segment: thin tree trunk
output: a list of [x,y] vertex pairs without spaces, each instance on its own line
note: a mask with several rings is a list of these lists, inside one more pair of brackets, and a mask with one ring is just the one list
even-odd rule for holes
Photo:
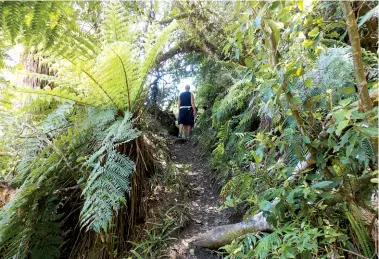
[[[361,104],[364,111],[369,111],[373,108],[373,104],[370,97],[367,85],[364,68],[363,64],[359,32],[354,13],[349,1],[344,1],[340,0],[340,5],[343,11],[345,20],[346,20],[349,38],[351,45],[355,76],[357,82],[358,92]],[[379,160],[378,143],[378,139],[372,136],[371,142],[378,162]]]
[[364,111],[368,111],[372,109],[373,105],[369,95],[364,69],[362,58],[360,39],[357,25],[354,13],[349,1],[340,1],[341,8],[342,8],[347,25],[348,34],[352,49],[352,53],[354,68],[355,76],[357,81],[357,85],[360,99],[361,100]]
[[277,43],[275,37],[274,31],[271,31],[270,36],[270,45],[271,57],[271,61],[272,65],[277,66],[279,62],[279,58],[277,50]]

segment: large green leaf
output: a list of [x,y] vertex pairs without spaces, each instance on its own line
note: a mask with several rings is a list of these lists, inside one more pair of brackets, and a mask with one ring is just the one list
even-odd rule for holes
[[311,187],[316,189],[328,187],[330,185],[334,183],[331,181],[321,181],[323,182],[319,182],[312,185]]
[[376,17],[376,19],[379,15],[379,5],[378,5],[372,9],[363,16],[359,17],[358,21],[359,19],[358,27],[360,27],[370,19],[373,17]]

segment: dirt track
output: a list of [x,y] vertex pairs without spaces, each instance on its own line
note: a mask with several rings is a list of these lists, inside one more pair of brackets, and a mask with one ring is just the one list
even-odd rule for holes
[[172,159],[178,169],[184,172],[186,181],[189,185],[191,195],[189,203],[191,222],[177,235],[177,239],[170,247],[170,257],[173,259],[211,259],[222,258],[213,251],[206,249],[195,247],[192,244],[199,234],[203,233],[213,227],[220,225],[228,224],[228,218],[231,214],[224,210],[220,212],[218,208],[221,202],[219,198],[218,193],[211,181],[211,172],[208,166],[207,158],[202,157],[197,147],[192,145],[190,141],[185,141],[181,139],[171,139],[169,142],[169,147]]

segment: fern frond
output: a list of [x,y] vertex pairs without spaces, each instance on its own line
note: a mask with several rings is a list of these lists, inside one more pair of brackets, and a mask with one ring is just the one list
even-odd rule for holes
[[363,149],[366,156],[367,157],[360,159],[366,161],[370,161],[375,162],[375,154],[372,146],[369,139],[367,138],[365,138],[361,140],[359,144],[360,144],[361,148]]
[[129,15],[126,10],[124,6],[122,5],[120,1],[105,2],[104,20],[103,25],[104,23],[104,35],[102,40],[109,42],[124,41],[129,41],[131,38],[131,32],[129,28],[127,19]]
[[138,81],[139,88],[140,90],[137,96],[138,96],[134,102],[134,106],[140,107],[144,101],[147,95],[149,88],[145,89],[143,88],[145,84],[148,74],[150,70],[155,63],[159,54],[162,49],[164,45],[168,40],[172,31],[177,28],[178,24],[175,22],[173,22],[163,30],[152,47],[148,49],[144,57],[144,61],[140,64],[138,74],[139,74]]
[[362,251],[363,255],[364,255],[370,259],[373,255],[373,245],[370,237],[365,227],[365,225],[361,215],[361,213],[358,209],[358,208],[353,205],[350,206],[350,207],[352,211],[350,211],[346,210],[345,212],[346,216],[350,223],[352,228],[353,229],[359,243],[360,248]]
[[[100,104],[104,106],[115,106],[120,111],[127,109],[131,110],[139,108],[145,100],[149,88],[145,88],[145,82],[151,68],[154,64],[160,51],[169,38],[171,32],[177,27],[176,23],[173,23],[163,30],[152,46],[148,49],[143,57],[143,61],[139,62],[141,58],[135,55],[139,53],[131,43],[127,42],[103,42],[100,48],[93,47],[92,40],[83,40],[76,42],[63,42],[55,49],[50,49],[49,52],[54,59],[54,62],[62,65],[56,76],[38,75],[29,72],[28,76],[37,76],[42,79],[55,83],[56,87],[52,90],[41,91],[37,91],[39,94],[62,98],[86,105],[97,106]],[[23,89],[23,92],[35,93],[33,90]],[[45,62],[53,62],[51,57]]]
[[346,47],[344,48],[340,47],[338,48],[329,48],[326,53],[319,56],[316,63],[316,68],[308,72],[305,77],[312,79],[313,86],[311,88],[304,86],[300,87],[303,92],[306,93],[303,97],[303,101],[310,97],[314,97],[313,104],[313,109],[318,110],[326,109],[328,99],[325,95],[327,89],[333,90],[333,94],[331,95],[333,103],[338,103],[339,100],[350,97],[357,98],[357,93],[354,91],[348,94],[347,94],[340,90],[347,87],[353,87],[355,81],[353,73],[353,64],[350,49]]
[[23,2],[16,1],[15,2],[9,3],[2,3],[2,12],[9,8],[9,9],[8,13],[4,15],[4,19],[5,23],[3,24],[5,27],[9,32],[11,39],[12,43],[13,42],[19,33],[21,29],[23,23],[23,19],[24,9],[22,3]]
[[94,136],[99,139],[103,139],[100,147],[88,160],[89,165],[94,168],[89,177],[85,188],[83,192],[85,199],[80,218],[82,226],[88,229],[93,229],[97,232],[103,230],[107,231],[111,220],[113,216],[120,208],[120,206],[126,202],[125,196],[129,189],[129,178],[135,169],[135,164],[127,157],[119,153],[115,148],[119,145],[131,141],[140,135],[139,131],[133,128],[131,120],[131,114],[127,111],[124,117],[114,120],[114,112],[112,115],[112,110],[105,110],[95,114],[105,117],[97,120],[100,123],[100,127],[108,122],[112,123],[103,131],[94,131]]
[[17,1],[12,1],[10,2],[2,2],[0,5],[0,25],[6,39],[9,39],[12,43],[21,38],[27,48],[34,45],[36,46],[42,44],[45,49],[51,48],[60,39],[68,36],[70,29],[76,28],[75,19],[72,19],[75,15],[74,9],[71,4],[60,2],[38,1],[33,2]]
[[66,119],[66,115],[70,113],[72,111],[73,107],[73,103],[64,103],[60,105],[51,113],[49,113],[47,117],[43,122],[41,126],[42,127],[42,131],[50,137],[53,137],[59,129],[61,129],[69,124],[68,120]]
[[250,84],[245,80],[247,79],[242,79],[237,82],[232,86],[228,89],[228,92],[226,96],[213,108],[214,112],[213,119],[215,125],[217,124],[221,117],[228,116],[231,112],[232,111],[237,109],[243,107],[249,95],[250,89]]
[[259,258],[267,258],[270,252],[270,251],[274,251],[279,247],[282,242],[282,240],[276,232],[274,232],[269,234],[265,234],[258,242],[256,247],[254,250],[254,255],[258,257]]
[[134,163],[128,158],[120,154],[116,151],[112,149],[107,149],[107,161],[105,166],[100,166],[100,161],[96,164],[88,180],[87,187],[82,191],[85,198],[85,202],[81,212],[81,219],[82,227],[93,228],[97,233],[101,230],[108,230],[109,224],[113,216],[113,212],[117,213],[120,208],[121,204],[125,203],[125,193],[127,193],[129,189],[129,183],[128,179],[130,175],[135,169]]

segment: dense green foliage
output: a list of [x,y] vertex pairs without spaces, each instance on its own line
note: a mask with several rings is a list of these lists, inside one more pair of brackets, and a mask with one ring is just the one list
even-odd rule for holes
[[[153,29],[145,37],[145,47],[138,46],[130,35],[133,31],[125,20],[127,10],[119,3],[111,3],[104,5],[104,19],[100,25],[102,29],[96,34],[81,38],[77,41],[74,35],[57,36],[48,46],[33,46],[39,59],[56,72],[52,75],[33,73],[25,69],[17,72],[32,78],[48,81],[48,85],[43,89],[16,86],[14,82],[9,82],[9,86],[3,89],[4,112],[4,125],[13,120],[23,124],[15,134],[27,138],[25,142],[17,142],[13,148],[17,150],[21,159],[18,163],[15,184],[19,186],[16,196],[1,211],[0,251],[7,258],[16,255],[20,257],[37,256],[47,250],[46,256],[57,258],[63,245],[63,230],[59,221],[64,216],[59,213],[64,205],[53,201],[62,199],[61,192],[67,187],[73,184],[82,189],[83,202],[80,215],[80,225],[88,230],[92,229],[99,233],[111,234],[112,220],[126,202],[132,191],[129,183],[132,173],[139,170],[129,156],[132,150],[129,143],[141,136],[141,132],[134,127],[138,121],[137,116],[141,116],[141,108],[148,93],[145,82],[159,52],[167,41],[175,25],[169,26],[163,30],[158,37]],[[22,100],[23,94],[29,95],[27,103],[19,108],[15,105]],[[18,4],[5,3],[4,12],[13,12],[12,8]],[[10,24],[3,29],[10,32],[12,41],[18,31],[13,32]],[[48,244],[43,240],[50,231],[52,236]],[[50,5],[41,5],[45,12],[50,12]],[[48,22],[35,16],[42,25]],[[29,4],[35,10],[39,10],[34,2]],[[138,160],[139,154],[132,154],[133,159]],[[45,227],[51,229],[45,232]]]
[[[372,52],[372,44],[363,50],[363,62],[368,84],[363,86],[356,78],[357,64],[353,56],[343,14],[338,3],[302,1],[168,2],[14,2],[0,2],[0,65],[3,70],[0,83],[0,178],[18,190],[15,195],[0,211],[0,258],[35,258],[84,257],[96,254],[107,259],[126,255],[130,239],[142,206],[141,197],[147,176],[155,167],[147,138],[152,130],[146,112],[150,107],[170,109],[176,102],[176,89],[160,87],[163,81],[171,80],[175,83],[183,76],[192,74],[196,87],[196,99],[200,112],[197,119],[194,139],[210,154],[216,182],[220,188],[225,207],[233,207],[244,212],[246,217],[261,211],[274,227],[272,233],[250,233],[221,248],[227,258],[334,258],[356,254],[370,259],[377,251],[377,207],[372,203],[376,195],[378,119],[377,109],[363,110],[366,105],[357,89],[366,88],[373,94],[378,91],[377,53]],[[148,231],[150,239],[135,244],[134,256],[153,256],[174,229],[174,220],[162,218],[168,229],[152,228]],[[361,34],[374,30],[371,23],[375,18],[375,2],[366,2],[357,7],[369,9],[357,19]],[[24,47],[23,57],[18,64],[11,65],[9,53],[17,44]],[[25,66],[36,61],[36,69]]]
[[[333,249],[333,245],[370,257],[374,254],[373,241],[376,232],[367,234],[371,222],[362,220],[363,215],[374,213],[371,196],[375,190],[375,184],[369,181],[377,176],[375,154],[370,142],[371,137],[377,138],[377,110],[362,113],[355,102],[359,99],[355,87],[351,50],[344,44],[328,47],[322,40],[323,34],[327,36],[329,26],[318,12],[323,6],[315,6],[313,10],[308,12],[291,3],[285,4],[255,3],[251,13],[240,15],[238,22],[225,29],[231,37],[223,50],[225,55],[240,60],[243,54],[244,68],[237,64],[224,66],[213,63],[206,65],[213,68],[209,73],[200,75],[198,79],[198,95],[202,97],[200,105],[208,106],[198,119],[197,140],[208,150],[212,151],[212,163],[225,200],[225,206],[246,210],[246,217],[263,210],[276,229],[272,234],[249,234],[224,247],[230,258],[312,258],[327,258],[344,251]],[[366,51],[363,56],[368,68],[371,62],[377,62],[377,57]],[[272,54],[272,47],[267,38],[271,32],[275,38],[278,54]],[[368,84],[377,87],[375,75]],[[312,166],[306,166],[299,171],[304,160]],[[274,205],[273,198],[279,198],[278,204]],[[271,16],[276,17],[275,21],[266,18]],[[258,36],[253,38],[252,31]]]

